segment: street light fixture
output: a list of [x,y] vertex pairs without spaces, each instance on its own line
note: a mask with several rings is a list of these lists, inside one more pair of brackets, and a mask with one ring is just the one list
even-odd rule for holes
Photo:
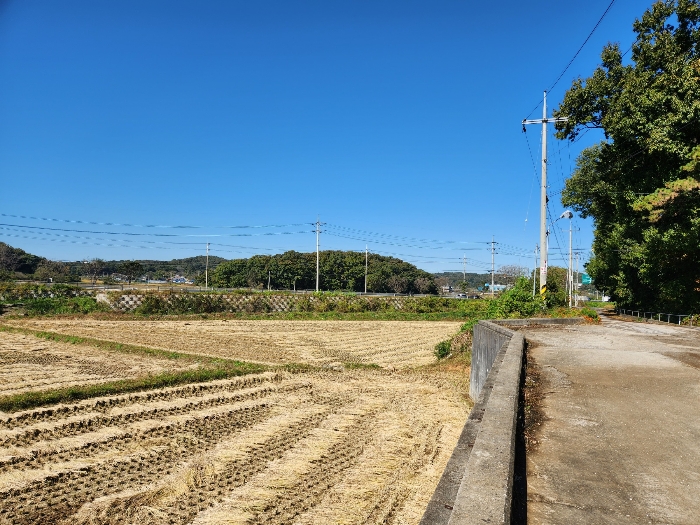
[[571,219],[573,218],[573,214],[570,210],[565,210],[558,219],[564,218],[568,218],[570,222],[569,231],[569,261],[567,275],[567,282],[568,294],[569,308],[573,307],[572,306],[573,283],[572,250],[572,224]]

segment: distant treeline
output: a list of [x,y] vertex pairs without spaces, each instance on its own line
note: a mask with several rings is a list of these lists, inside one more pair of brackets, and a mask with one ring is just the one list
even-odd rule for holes
[[[166,280],[175,274],[195,279],[198,284],[204,284],[205,278],[206,256],[166,261],[145,260],[129,261],[105,261],[97,259],[64,263],[33,255],[0,242],[0,280],[29,279],[67,283],[80,281],[81,276],[102,281],[106,276],[121,275],[131,282],[145,276],[154,279]],[[209,284],[214,287],[229,288],[248,288],[286,290],[308,290],[316,288],[316,252],[304,253],[289,251],[278,255],[258,255],[245,259],[228,260],[214,256],[209,256]],[[373,292],[415,293],[426,294],[436,293],[438,289],[433,275],[397,258],[369,254],[367,265],[367,290]],[[345,251],[321,251],[320,256],[320,290],[364,292],[365,280],[365,253]]]
[[[206,266],[206,256],[202,255],[193,257],[181,259],[175,259],[167,261],[155,260],[136,260],[141,265],[143,274],[154,280],[165,280],[170,279],[173,275],[178,275],[189,278],[194,278],[200,274],[204,274]],[[124,264],[130,262],[125,260],[111,260],[102,262],[102,266],[101,275],[121,274],[123,269]],[[227,259],[221,257],[209,255],[209,272]],[[72,267],[76,267],[76,271],[86,274],[85,270],[80,268],[81,262],[67,263]]]
[[460,289],[463,287],[462,283],[466,282],[466,289],[475,290],[487,283],[491,283],[491,277],[490,273],[479,274],[475,273],[466,273],[466,277],[462,272],[444,272],[433,274],[436,280],[436,283],[441,286],[451,286],[455,290]]
[[[210,284],[217,287],[238,288],[267,288],[287,290],[316,289],[316,253],[302,253],[294,251],[288,251],[282,254],[272,255],[257,255],[247,259],[235,259],[220,264],[210,275]],[[367,290],[373,292],[418,293],[437,293],[437,288],[433,275],[397,258],[370,254],[367,263]],[[320,290],[342,290],[360,292],[364,290],[365,278],[365,254],[351,251],[321,251],[319,260]]]
[[[0,242],[0,280],[23,279],[34,279],[44,281],[51,279],[55,282],[78,282],[82,276],[90,276],[98,279],[115,274],[123,274],[125,265],[136,262],[139,266],[136,278],[146,274],[150,279],[168,279],[174,275],[178,275],[189,278],[194,278],[204,273],[206,266],[206,256],[201,256],[167,261],[151,260],[140,260],[136,261],[91,259],[87,261],[61,262],[34,255],[4,243]],[[215,256],[209,256],[209,267],[210,271],[226,259]]]

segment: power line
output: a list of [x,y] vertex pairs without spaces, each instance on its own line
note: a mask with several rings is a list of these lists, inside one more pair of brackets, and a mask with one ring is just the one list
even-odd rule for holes
[[[156,228],[179,229],[201,229],[205,226],[180,225],[147,225],[124,223],[87,221],[68,219],[61,219],[41,217],[30,216],[0,213],[0,216],[25,219],[76,224],[84,224],[104,226],[134,227],[143,228]],[[263,225],[244,225],[208,227],[212,229],[245,229],[270,228],[291,227],[308,225],[310,223],[289,223],[291,224]]]
[[207,237],[246,237],[263,236],[290,235],[303,233],[307,233],[310,231],[282,232],[248,233],[230,234],[175,234],[153,233],[117,232],[72,229],[64,228],[55,228],[35,226],[0,223],[0,226],[4,226],[24,228],[43,230],[82,233],[87,233],[105,235],[118,235],[156,237],[198,237],[202,238]]
[[[584,47],[590,39],[609,11],[615,2],[617,0],[612,0],[600,18],[582,44],[564,69],[554,82],[546,91],[549,92],[556,86],[563,76],[573,63]],[[526,119],[530,117],[534,111],[538,109],[542,103],[541,100],[530,112],[526,118]]]

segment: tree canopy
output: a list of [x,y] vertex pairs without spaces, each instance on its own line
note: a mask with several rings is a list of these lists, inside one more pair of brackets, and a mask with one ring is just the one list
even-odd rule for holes
[[591,128],[603,130],[605,139],[583,151],[577,159],[577,166],[562,195],[563,205],[572,207],[584,217],[593,217],[595,226],[594,254],[586,268],[598,287],[620,304],[683,313],[700,310],[700,80],[700,5],[698,0],[664,0],[655,3],[632,25],[637,37],[631,49],[631,62],[626,64],[618,44],[609,44],[602,50],[602,63],[589,78],[575,80],[554,115],[568,117],[568,122],[557,124],[558,138],[572,141]]
[[[288,251],[282,254],[272,255],[258,255],[245,259],[235,259],[219,264],[209,277],[212,285],[218,287],[265,288],[269,280],[271,289],[315,289],[316,277],[316,254]],[[416,293],[435,293],[437,289],[433,276],[409,263],[396,258],[370,254],[368,260],[367,290],[375,292]],[[365,254],[356,251],[320,251],[320,289],[328,291],[337,291],[342,290],[359,292],[364,290],[365,268]]]

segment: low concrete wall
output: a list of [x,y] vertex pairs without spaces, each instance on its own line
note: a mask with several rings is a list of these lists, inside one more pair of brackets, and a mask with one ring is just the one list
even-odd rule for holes
[[[477,382],[486,373],[474,405],[447,466],[422,518],[421,525],[457,525],[510,524],[511,516],[518,404],[525,340],[522,334],[508,328],[581,324],[583,319],[535,319],[482,321],[475,325],[472,355],[472,379]],[[470,390],[475,390],[475,386],[470,384]]]
[[480,394],[483,386],[495,360],[497,355],[501,350],[504,344],[508,343],[513,335],[513,331],[502,327],[492,322],[485,321],[481,321],[474,326],[473,333],[472,358],[470,376],[470,395],[472,399],[477,400]]

